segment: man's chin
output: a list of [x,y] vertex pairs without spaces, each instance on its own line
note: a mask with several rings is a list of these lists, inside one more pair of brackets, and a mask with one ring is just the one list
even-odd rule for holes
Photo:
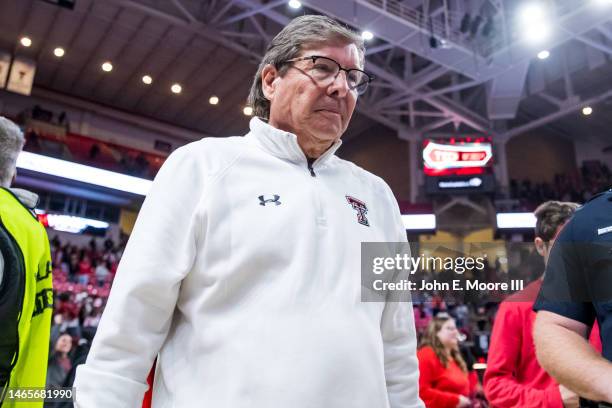
[[340,138],[341,134],[341,132],[337,132],[332,133],[327,130],[326,132],[322,132],[316,133],[315,134],[316,139],[322,142],[329,142],[330,144],[335,142],[336,140]]
[[333,142],[339,138],[344,132],[341,126],[328,123],[319,122],[314,126],[312,128],[312,133],[318,140],[325,141]]

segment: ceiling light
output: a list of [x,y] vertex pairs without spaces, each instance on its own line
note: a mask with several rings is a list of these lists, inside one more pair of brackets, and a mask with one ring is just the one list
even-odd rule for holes
[[535,44],[540,43],[547,39],[550,35],[551,29],[548,23],[544,21],[540,22],[541,23],[531,25],[524,30],[524,36],[527,41]]
[[362,35],[362,39],[367,41],[372,40],[374,36],[372,32],[365,30],[367,31],[363,31],[361,37]]
[[537,55],[538,58],[542,60],[546,59],[550,56],[550,52],[547,50],[541,50]]
[[209,103],[212,105],[217,105],[219,102],[219,98],[216,96],[211,96],[209,99]]
[[550,14],[543,4],[538,2],[534,2],[526,5],[519,11],[520,30],[527,41],[533,43],[539,43],[546,39],[550,35],[551,27],[548,14]]
[[253,108],[249,106],[245,106],[243,110],[244,115],[248,116],[252,116],[253,114]]
[[176,94],[180,94],[182,92],[182,88],[180,84],[176,83],[171,86],[171,91]]
[[585,106],[582,110],[583,115],[587,116],[592,114],[593,110],[592,107],[588,106]]
[[109,72],[113,70],[113,65],[109,62],[104,62],[101,66],[102,70],[106,72]]
[[29,37],[25,36],[20,39],[21,46],[22,45],[25,47],[29,47],[32,45],[32,41]]
[[91,184],[141,195],[146,195],[153,181],[145,179],[88,166],[68,161],[23,151],[19,155],[17,161],[17,167],[23,169]]
[[530,229],[535,228],[537,220],[532,212],[517,212],[513,213],[497,213],[496,215],[497,229],[519,229],[528,228]]
[[288,3],[289,7],[294,8],[292,9],[297,9],[301,8],[302,5],[300,1],[296,0],[290,0]]
[[148,75],[144,75],[142,78],[142,82],[148,85],[150,85],[151,84],[153,80],[151,76]]
[[520,11],[520,19],[523,24],[532,23],[537,23],[545,19],[546,19],[546,11],[544,7],[541,3],[532,3],[524,6]]
[[412,214],[408,215],[403,213],[401,216],[404,226],[406,230],[436,230],[436,218],[435,214]]
[[107,229],[110,225],[106,222],[73,216],[58,214],[49,214],[39,210],[37,213],[39,219],[45,227],[50,227],[58,231],[61,231],[75,233],[82,233],[86,228],[90,227],[98,229]]
[[53,52],[56,57],[60,58],[64,56],[65,54],[65,50],[63,48],[59,47],[56,47]]

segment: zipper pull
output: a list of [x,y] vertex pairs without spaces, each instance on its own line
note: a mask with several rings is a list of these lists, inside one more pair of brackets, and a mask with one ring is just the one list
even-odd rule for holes
[[316,177],[316,175],[312,166],[315,160],[316,159],[308,158],[307,159],[307,164],[309,172],[312,177]]

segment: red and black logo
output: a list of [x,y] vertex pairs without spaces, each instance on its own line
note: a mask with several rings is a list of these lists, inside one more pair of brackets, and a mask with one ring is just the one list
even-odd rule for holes
[[357,219],[358,223],[370,227],[368,220],[365,215],[368,211],[367,207],[365,203],[353,197],[347,195],[346,198],[349,204],[351,205],[353,209],[357,211]]

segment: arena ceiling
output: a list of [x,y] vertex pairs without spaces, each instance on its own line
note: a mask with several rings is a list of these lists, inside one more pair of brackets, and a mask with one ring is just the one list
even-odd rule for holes
[[[552,0],[544,2],[544,15],[525,17],[523,7],[538,0],[302,0],[303,7],[295,11],[283,0],[76,0],[73,11],[42,0],[0,0],[0,50],[32,58],[38,63],[33,94],[53,98],[74,97],[213,136],[243,134],[249,120],[242,112],[256,67],[268,41],[294,16],[306,13],[328,14],[355,28],[372,32],[375,38],[368,42],[366,69],[378,77],[370,90],[358,101],[358,108],[348,136],[352,138],[380,124],[398,131],[401,138],[416,139],[424,132],[485,132],[502,141],[516,135],[543,126],[566,137],[612,142],[612,60],[612,0]],[[527,43],[525,35],[536,35],[545,24],[550,26],[549,36],[538,44]],[[584,118],[579,110],[590,104],[594,110],[592,115]],[[31,47],[23,47],[18,40],[25,35],[32,39]],[[180,83],[183,91],[177,95],[169,90],[172,84]],[[100,66],[111,60],[114,70],[105,73]],[[62,59],[52,53],[59,45],[66,50]],[[535,56],[545,48],[551,55],[542,61]],[[142,75],[150,75],[154,81],[148,86],[141,81]],[[208,98],[218,96],[220,103],[212,106]]]

